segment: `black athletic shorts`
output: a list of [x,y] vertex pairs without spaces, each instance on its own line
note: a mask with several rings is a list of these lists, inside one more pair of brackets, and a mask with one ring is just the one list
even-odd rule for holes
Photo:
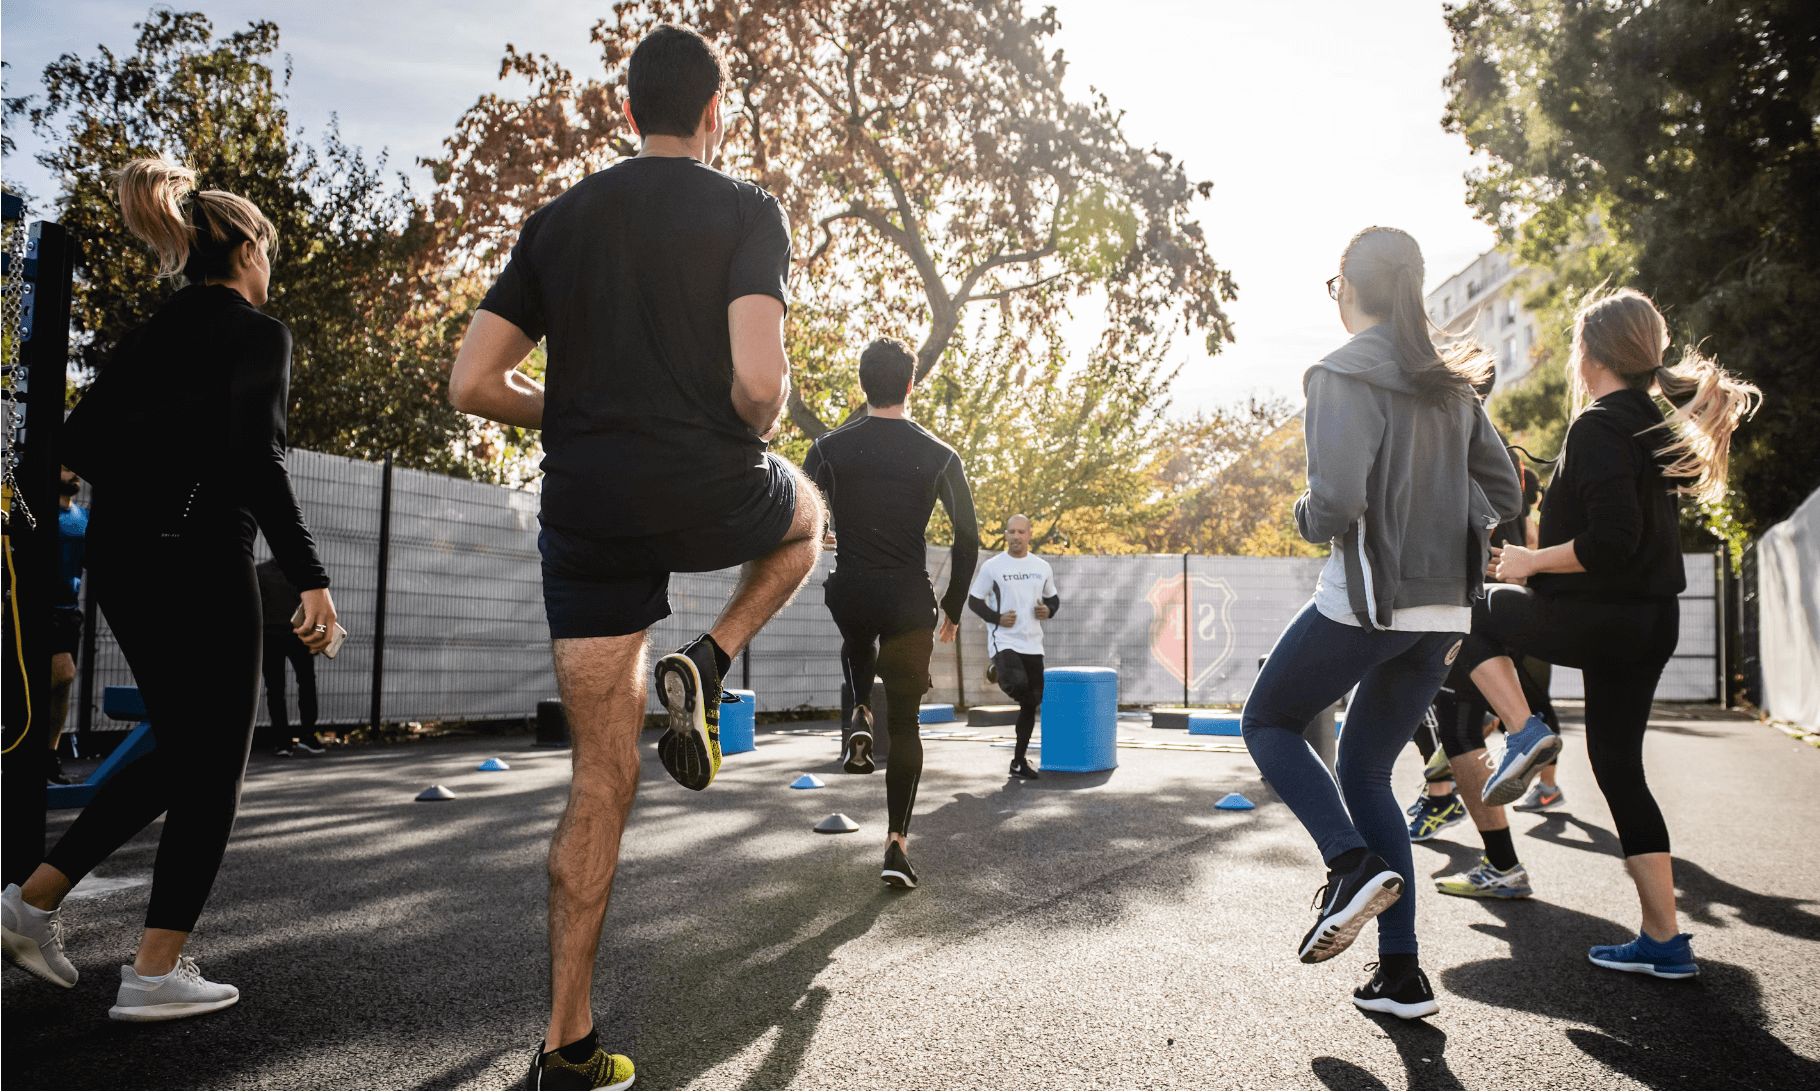
[[667,592],[669,573],[713,571],[733,567],[766,555],[781,543],[795,520],[796,482],[790,465],[777,455],[766,453],[768,471],[762,484],[742,504],[697,528],[643,537],[615,538],[581,534],[545,525],[539,535],[545,605],[552,639],[616,636],[641,632],[671,613]]
[[81,610],[73,608],[53,608],[52,613],[50,642],[52,655],[62,653],[77,657],[83,622]]

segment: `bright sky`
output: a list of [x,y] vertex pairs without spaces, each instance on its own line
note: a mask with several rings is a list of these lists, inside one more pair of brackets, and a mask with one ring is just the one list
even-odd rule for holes
[[[1185,161],[1192,178],[1216,183],[1199,214],[1216,260],[1235,273],[1241,296],[1230,308],[1239,341],[1208,359],[1196,339],[1178,349],[1188,361],[1175,393],[1181,410],[1233,400],[1253,391],[1299,397],[1302,370],[1346,337],[1322,288],[1348,238],[1364,225],[1383,224],[1408,229],[1425,248],[1428,285],[1436,285],[1493,244],[1492,232],[1464,206],[1462,174],[1473,166],[1462,141],[1439,128],[1450,43],[1438,0],[1056,0],[1075,95],[1097,86],[1126,114],[1127,131],[1136,141],[1161,146]],[[339,115],[345,139],[372,152],[387,147],[394,167],[409,168],[421,193],[429,188],[414,159],[435,153],[463,110],[484,93],[520,91],[495,79],[504,43],[550,55],[586,76],[599,71],[587,31],[609,4],[553,0],[361,0],[192,0],[174,6],[204,10],[223,34],[259,17],[274,20],[294,63],[291,119],[317,135],[332,113]],[[66,51],[92,57],[98,43],[127,54],[146,0],[5,0],[0,9],[0,51],[11,96],[33,90],[44,65]],[[14,133],[21,150],[7,162],[7,176],[47,205],[57,186],[29,157],[40,145],[27,133]]]

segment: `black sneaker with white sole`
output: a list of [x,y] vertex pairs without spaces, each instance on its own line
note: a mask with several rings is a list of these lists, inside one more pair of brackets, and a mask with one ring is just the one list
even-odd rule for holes
[[887,884],[899,889],[914,889],[917,885],[917,877],[908,860],[907,855],[895,840],[887,844],[881,878]]
[[1025,758],[1013,758],[1009,770],[1011,776],[1032,780],[1040,779],[1037,771]]
[[874,772],[876,767],[872,757],[873,741],[873,716],[865,706],[856,706],[853,715],[853,729],[846,740],[843,767],[844,772],[851,774],[869,774]]
[[1354,991],[1354,1003],[1362,1010],[1392,1014],[1404,1019],[1414,1019],[1436,1014],[1439,1008],[1432,988],[1424,972],[1419,967],[1395,981],[1387,981],[1383,968],[1374,962],[1367,967],[1376,971],[1368,983]]
[[660,658],[654,670],[659,697],[669,713],[669,727],[658,743],[659,760],[680,785],[695,791],[705,790],[714,780],[722,760],[718,725],[722,691],[716,646],[706,633],[689,644]]
[[1327,883],[1316,894],[1317,920],[1304,938],[1299,949],[1300,961],[1311,964],[1325,961],[1343,952],[1354,940],[1364,925],[1395,902],[1400,896],[1404,883],[1403,878],[1375,853],[1368,853],[1359,865],[1343,873],[1329,870]]

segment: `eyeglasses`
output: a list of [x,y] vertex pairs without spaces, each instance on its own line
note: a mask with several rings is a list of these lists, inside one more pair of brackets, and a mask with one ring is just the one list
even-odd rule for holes
[[1339,280],[1340,282],[1344,274],[1336,274],[1334,277],[1330,278],[1325,282],[1327,293],[1335,302],[1339,299],[1340,291]]

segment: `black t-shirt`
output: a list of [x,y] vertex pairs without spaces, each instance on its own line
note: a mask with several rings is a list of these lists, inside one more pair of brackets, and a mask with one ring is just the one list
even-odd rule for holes
[[811,447],[802,469],[827,494],[838,544],[838,569],[925,571],[925,533],[935,503],[939,500],[948,512],[954,531],[950,584],[941,601],[947,617],[958,621],[977,560],[979,537],[973,501],[961,461],[952,448],[911,420],[866,416],[823,435]]
[[607,536],[639,536],[694,528],[732,508],[767,481],[762,442],[736,413],[731,401],[732,364],[727,306],[738,297],[763,293],[785,302],[791,239],[779,202],[762,190],[684,156],[626,159],[578,183],[529,217],[505,269],[480,306],[514,323],[530,340],[546,340],[543,519],[550,526]]

